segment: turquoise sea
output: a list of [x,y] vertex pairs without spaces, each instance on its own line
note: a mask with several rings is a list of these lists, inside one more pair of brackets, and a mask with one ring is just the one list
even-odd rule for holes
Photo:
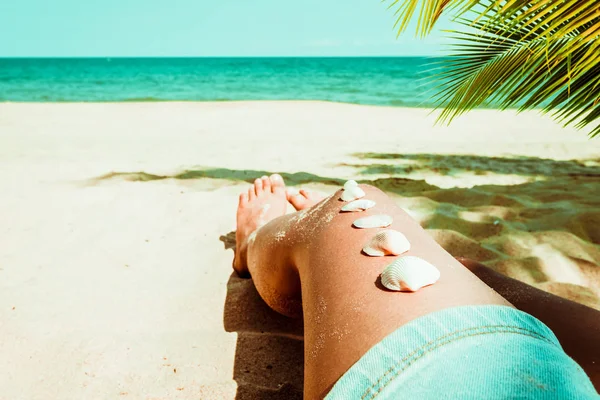
[[435,85],[431,80],[434,59],[414,57],[383,58],[78,58],[0,59],[0,101],[31,102],[99,102],[144,101],[218,101],[241,100],[321,100],[364,104],[429,107],[433,105],[431,98]]

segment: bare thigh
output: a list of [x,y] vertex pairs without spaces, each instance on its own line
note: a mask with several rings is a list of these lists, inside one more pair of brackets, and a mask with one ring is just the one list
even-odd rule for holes
[[[410,216],[381,191],[373,187],[361,185],[369,198],[377,203],[374,208],[360,213],[339,213],[343,203],[339,199],[340,192],[297,217],[290,236],[294,242],[291,257],[300,276],[305,338],[305,398],[311,399],[324,397],[338,379],[374,345],[396,329],[409,321],[431,312],[454,306],[490,304],[509,305],[503,298],[478,279],[438,245]],[[411,250],[405,254],[421,257],[436,266],[441,271],[441,278],[435,285],[424,288],[415,293],[391,292],[382,288],[379,282],[380,272],[397,257],[368,257],[361,252],[364,245],[379,229],[357,229],[351,226],[355,219],[373,214],[387,214],[395,219],[390,228],[403,232],[411,243]]]

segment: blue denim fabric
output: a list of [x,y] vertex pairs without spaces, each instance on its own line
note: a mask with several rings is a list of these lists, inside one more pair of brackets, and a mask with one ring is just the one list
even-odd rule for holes
[[403,399],[595,399],[600,398],[586,374],[562,349],[557,339],[550,329],[540,321],[528,314],[512,308],[503,306],[468,306],[451,308],[426,315],[408,323],[389,335],[371,349],[340,378],[326,398],[330,400]]

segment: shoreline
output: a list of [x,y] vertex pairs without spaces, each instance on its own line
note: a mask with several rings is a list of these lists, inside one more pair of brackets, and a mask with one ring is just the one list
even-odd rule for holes
[[[138,103],[142,104],[149,103],[164,103],[168,104],[187,103],[212,104],[231,103],[326,103],[355,106],[374,107],[401,109],[410,109],[427,110],[432,112],[442,108],[436,106],[404,105],[379,104],[371,103],[347,102],[330,100],[308,99],[256,99],[258,100],[249,99],[235,100],[237,99],[211,100],[173,100],[149,98],[152,100],[144,100],[144,98],[135,98],[131,99],[107,101],[99,101],[95,100],[85,101],[49,101],[45,102],[39,101],[26,101],[0,100],[0,104],[107,104]],[[518,110],[518,107],[510,108],[480,107],[470,111],[470,113],[480,111],[493,111],[504,112],[502,111],[514,112]],[[535,112],[541,114],[543,108],[521,111],[525,113]]]

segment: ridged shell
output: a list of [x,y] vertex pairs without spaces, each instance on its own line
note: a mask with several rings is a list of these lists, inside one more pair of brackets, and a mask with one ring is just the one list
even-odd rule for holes
[[425,286],[431,285],[438,281],[440,277],[440,273],[437,268],[421,258],[413,256],[405,256],[396,260],[386,267],[381,274],[381,282],[383,286],[390,290],[397,291],[406,291],[415,292]]
[[351,187],[359,186],[358,185],[358,183],[354,180],[347,180],[343,186],[343,189],[346,190]]
[[363,229],[370,228],[377,228],[390,226],[394,219],[391,216],[382,214],[376,214],[378,215],[373,215],[355,220],[353,223],[355,227]]
[[360,199],[351,202],[345,205],[341,208],[341,211],[348,212],[364,211],[376,205],[374,201],[366,199]]
[[341,200],[346,201],[352,201],[363,197],[367,194],[358,186],[350,186],[342,192],[341,196]]
[[399,255],[406,252],[410,249],[410,244],[407,238],[399,231],[388,229],[377,233],[363,249],[363,250],[367,255],[372,256]]

